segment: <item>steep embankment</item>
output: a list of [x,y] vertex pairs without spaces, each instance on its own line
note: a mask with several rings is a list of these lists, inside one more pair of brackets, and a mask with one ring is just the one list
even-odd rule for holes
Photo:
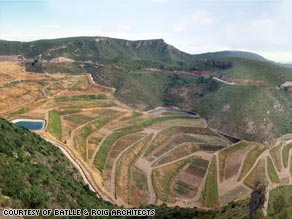
[[0,188],[1,194],[6,196],[5,201],[0,205],[18,208],[110,208],[113,206],[97,198],[96,194],[91,191],[83,182],[79,173],[61,152],[60,150],[36,135],[23,128],[18,127],[0,118],[0,180]]

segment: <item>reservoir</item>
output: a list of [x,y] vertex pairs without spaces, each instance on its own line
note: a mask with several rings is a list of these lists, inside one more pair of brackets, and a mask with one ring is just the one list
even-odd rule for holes
[[159,108],[157,109],[156,109],[149,111],[149,113],[155,115],[163,113],[176,113],[190,115],[196,115],[196,113],[189,111],[180,109],[164,108]]
[[17,125],[18,126],[24,127],[30,130],[41,130],[45,127],[46,123],[46,121],[45,120],[35,119],[15,119],[11,121],[13,123]]

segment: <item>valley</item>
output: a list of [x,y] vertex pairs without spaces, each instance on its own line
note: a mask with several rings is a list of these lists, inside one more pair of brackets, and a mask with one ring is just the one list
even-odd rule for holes
[[[48,73],[44,74],[29,72],[17,61],[2,61],[0,65],[1,90],[0,95],[1,103],[0,116],[7,120],[22,119],[46,119],[46,125],[44,129],[35,131],[38,135],[62,149],[64,153],[75,165],[91,189],[95,191],[102,198],[120,206],[135,207],[142,205],[159,204],[165,203],[169,206],[194,207],[216,209],[227,204],[232,201],[248,198],[252,190],[258,182],[266,183],[272,189],[282,185],[292,185],[292,172],[291,153],[292,136],[289,134],[279,137],[274,146],[252,141],[241,141],[234,143],[215,129],[209,127],[205,119],[196,113],[182,113],[175,109],[170,111],[164,108],[158,108],[156,112],[139,110],[123,103],[115,97],[117,89],[96,84],[88,73],[71,74],[57,73]],[[239,87],[229,84],[225,84],[220,86]]]

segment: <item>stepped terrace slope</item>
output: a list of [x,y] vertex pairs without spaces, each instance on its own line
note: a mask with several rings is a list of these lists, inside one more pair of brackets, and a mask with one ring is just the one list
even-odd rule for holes
[[193,55],[181,51],[166,43],[163,39],[130,41],[105,37],[77,37],[51,40],[41,40],[30,42],[22,42],[0,41],[0,60],[7,61],[19,61],[29,72],[48,73],[54,73],[58,72],[79,74],[88,72],[98,84],[115,88],[114,96],[123,103],[137,110],[148,110],[163,105],[174,106],[197,112],[208,121],[209,126],[219,130],[230,135],[267,144],[274,144],[279,137],[292,131],[292,112],[291,108],[292,96],[289,87],[280,87],[283,83],[292,81],[292,70],[271,62],[256,54],[237,51],[230,51]]
[[[95,84],[89,74],[38,74],[26,72],[17,62],[0,62],[1,70],[0,76],[6,79],[1,85],[1,96],[3,105],[0,112],[2,117],[9,120],[23,118],[45,119],[48,123],[44,130],[36,131],[40,136],[66,151],[84,172],[90,186],[101,197],[118,205],[131,207],[150,204],[160,204],[165,203],[170,206],[216,208],[232,201],[247,198],[258,182],[269,184],[272,188],[291,184],[291,135],[286,135],[279,139],[274,147],[243,140],[234,144],[226,137],[216,130],[209,127],[204,119],[198,115],[165,112],[160,114],[152,114],[148,112],[135,110],[117,100],[114,96],[115,89]],[[8,71],[13,68],[13,74]]]

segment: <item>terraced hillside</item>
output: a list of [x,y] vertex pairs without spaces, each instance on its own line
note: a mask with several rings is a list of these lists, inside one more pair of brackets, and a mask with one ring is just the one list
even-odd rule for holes
[[[275,147],[267,146],[249,141],[241,141],[234,144],[216,130],[210,128],[204,119],[198,115],[174,110],[137,111],[119,102],[113,95],[114,89],[95,84],[89,74],[48,74],[44,75],[25,72],[16,62],[0,62],[0,74],[5,80],[1,81],[0,93],[3,103],[8,103],[1,108],[1,116],[7,119],[24,118],[46,119],[47,124],[44,129],[36,132],[45,139],[62,148],[70,158],[72,162],[76,162],[83,172],[87,182],[101,197],[119,205],[128,206],[134,206],[166,203],[170,206],[201,207],[215,208],[233,201],[249,197],[253,187],[260,181],[269,184],[271,188],[292,183],[291,166],[291,136],[287,135],[279,139]],[[15,86],[19,86],[17,92],[13,92]],[[9,74],[9,69],[13,70],[14,74]]]
[[[161,39],[132,41],[102,37],[78,37],[50,40],[42,40],[30,42],[20,42],[0,41],[0,60],[12,60],[22,62],[28,71],[43,73],[53,73],[57,72],[70,73],[90,73],[96,82],[103,85],[115,88],[114,96],[121,101],[131,107],[141,110],[148,110],[162,105],[175,106],[197,112],[207,120],[210,126],[230,135],[267,144],[274,144],[279,137],[292,131],[292,112],[291,108],[292,96],[290,90],[292,78],[292,69],[281,66],[253,53],[234,51],[225,51],[214,53],[192,55],[178,50]],[[32,95],[36,98],[43,98],[36,95],[36,89]],[[22,89],[21,84],[17,84],[18,88]],[[25,99],[26,94],[22,93]]]
[[[100,209],[104,208],[109,209],[119,207],[108,202],[102,200],[83,183],[82,177],[77,170],[62,153],[59,149],[42,139],[37,135],[27,130],[12,124],[0,118],[0,135],[1,139],[0,146],[0,155],[1,159],[0,166],[0,189],[0,218],[5,218],[3,214],[3,210],[9,208],[37,208],[41,209],[46,208],[57,208]],[[215,216],[219,219],[228,217],[228,215],[236,215],[241,218],[245,217],[248,213],[248,201],[245,200],[234,205],[225,207],[220,211],[207,211],[194,208],[190,209],[176,208],[169,208],[165,206],[148,206],[148,208],[155,209],[155,218],[186,218],[192,219],[194,214],[203,219],[207,219]],[[88,216],[85,218],[97,218],[94,216]],[[127,219],[133,217],[123,217]],[[117,218],[115,217],[106,217],[109,218]]]

